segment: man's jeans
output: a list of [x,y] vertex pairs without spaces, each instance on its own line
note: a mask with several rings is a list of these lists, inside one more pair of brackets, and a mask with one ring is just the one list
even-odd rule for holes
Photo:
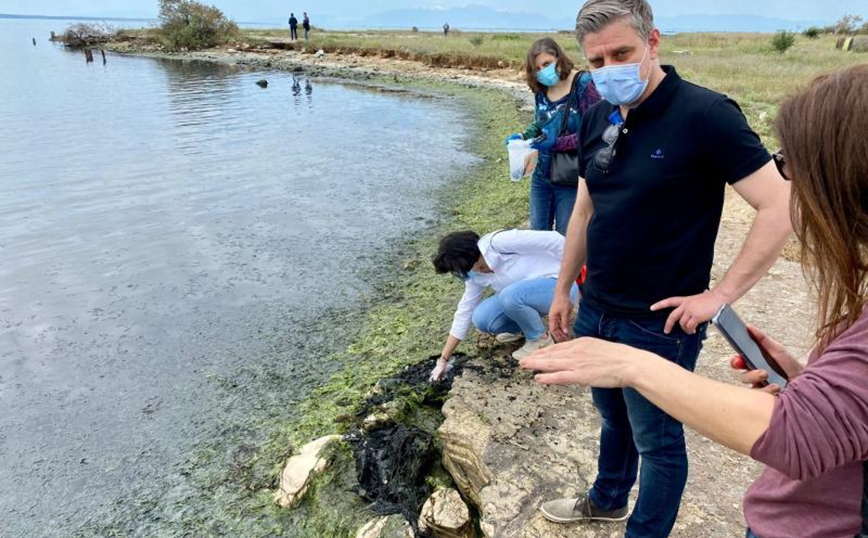
[[[682,425],[631,388],[619,389],[592,389],[593,400],[602,417],[598,476],[590,492],[591,501],[601,510],[614,510],[627,506],[629,493],[636,480],[640,454],[641,468],[638,500],[627,524],[626,537],[631,538],[663,538],[668,536],[675,522],[688,472],[688,465]],[[677,326],[668,336],[663,333],[665,319],[629,317],[611,313],[583,300],[573,329],[576,337],[588,336],[628,345],[654,353],[688,370],[693,371],[704,338],[707,325],[703,323],[694,335],[688,335]]]
[[[472,321],[477,330],[491,334],[508,333],[523,333],[527,340],[539,340],[546,330],[540,317],[548,314],[555,294],[557,278],[539,278],[520,281],[508,286],[495,295],[484,300],[473,310]],[[571,299],[575,304],[578,294],[578,287],[574,284],[571,290]]]

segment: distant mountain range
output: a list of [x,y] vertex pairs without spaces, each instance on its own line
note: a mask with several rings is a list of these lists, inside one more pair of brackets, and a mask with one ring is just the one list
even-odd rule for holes
[[[575,18],[552,19],[540,14],[499,11],[485,6],[472,5],[464,7],[449,9],[427,9],[413,8],[393,10],[353,20],[326,19],[321,17],[322,23],[326,26],[341,27],[404,28],[417,27],[427,29],[438,29],[447,21],[453,29],[487,29],[528,31],[572,30],[575,25]],[[798,30],[811,26],[830,24],[834,21],[802,21],[747,15],[684,15],[671,17],[661,16],[656,19],[657,26],[664,32],[774,32],[781,29]]]
[[[552,19],[540,14],[501,11],[482,5],[469,5],[461,8],[443,9],[411,8],[393,10],[354,19],[322,15],[315,18],[314,26],[336,29],[383,28],[410,29],[415,26],[421,29],[439,29],[447,21],[453,29],[461,30],[539,31],[573,30],[576,22],[573,18]],[[661,16],[654,21],[663,32],[773,32],[784,29],[798,30],[813,26],[824,26],[834,21],[802,21],[747,15],[684,15],[671,17]],[[152,22],[152,19],[138,18],[122,18],[14,15],[0,14],[0,18],[31,18],[73,20],[108,20]],[[240,22],[241,26],[285,25],[285,20],[271,22],[253,23]]]

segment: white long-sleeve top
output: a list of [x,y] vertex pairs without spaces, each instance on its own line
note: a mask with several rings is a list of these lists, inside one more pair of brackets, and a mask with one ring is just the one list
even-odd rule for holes
[[465,282],[465,290],[454,315],[450,335],[460,340],[464,340],[471,326],[473,311],[482,300],[485,289],[490,287],[499,292],[511,284],[525,280],[540,278],[557,278],[564,249],[564,237],[554,231],[516,230],[502,230],[487,234],[478,240],[478,247],[492,273],[484,273],[472,272],[469,279]]

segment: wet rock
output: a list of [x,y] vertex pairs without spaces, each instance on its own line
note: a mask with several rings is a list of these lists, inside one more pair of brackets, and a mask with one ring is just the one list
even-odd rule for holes
[[420,530],[428,530],[437,538],[475,538],[476,536],[469,510],[457,490],[451,489],[438,489],[429,497],[423,506],[418,523]]
[[274,499],[275,503],[285,508],[292,508],[304,494],[312,478],[323,471],[328,467],[329,461],[322,456],[323,450],[332,443],[341,439],[341,435],[332,435],[323,437],[305,445],[298,454],[289,458],[281,475],[279,487]]
[[363,428],[367,431],[372,431],[380,428],[391,421],[390,417],[387,413],[381,412],[379,413],[374,413],[367,416],[363,421]]
[[256,84],[262,88],[267,88],[268,84],[268,81],[264,79],[263,79],[256,81]]
[[416,535],[412,528],[405,518],[399,514],[388,516],[383,516],[370,521],[357,531],[356,538],[414,538]]

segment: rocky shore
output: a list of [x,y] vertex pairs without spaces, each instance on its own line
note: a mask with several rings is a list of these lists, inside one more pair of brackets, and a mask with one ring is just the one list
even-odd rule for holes
[[[341,519],[343,525],[354,521],[355,529],[342,528],[334,534],[368,538],[422,535],[509,537],[623,536],[623,525],[558,526],[546,522],[536,509],[543,500],[584,491],[595,477],[599,418],[586,388],[540,387],[508,357],[512,348],[482,337],[464,344],[469,356],[442,399],[421,399],[442,406],[442,416],[409,413],[405,403],[361,407],[367,412],[351,419],[359,432],[373,432],[398,425],[408,426],[427,416],[419,430],[434,437],[440,461],[425,468],[428,475],[415,485],[428,495],[418,514],[407,513],[406,506],[383,515],[369,514],[367,521]],[[521,108],[531,107],[531,96],[516,69],[473,70],[429,67],[415,61],[334,54],[319,55],[292,51],[225,49],[175,54],[143,52],[156,57],[219,62],[259,69],[276,69],[316,76],[398,85],[416,80],[501,90],[516,98]],[[740,501],[748,484],[756,477],[761,466],[688,431],[688,448],[691,464],[689,481],[673,537],[728,537],[744,535]],[[811,304],[798,264],[782,258],[750,293],[737,304],[739,313],[796,352],[806,353],[813,322]],[[297,446],[275,494],[277,504],[288,507],[345,494],[371,502],[370,491],[324,491],[346,487],[358,488],[361,475],[358,459],[334,438],[328,438],[306,448]],[[713,279],[720,279],[746,237],[754,212],[730,189],[717,243]],[[727,362],[731,352],[716,331],[711,328],[696,372],[721,381],[734,382]],[[393,401],[419,403],[418,380]],[[121,44],[113,50],[142,54]],[[449,473],[437,479],[440,467]],[[417,374],[428,366],[422,363]]]

